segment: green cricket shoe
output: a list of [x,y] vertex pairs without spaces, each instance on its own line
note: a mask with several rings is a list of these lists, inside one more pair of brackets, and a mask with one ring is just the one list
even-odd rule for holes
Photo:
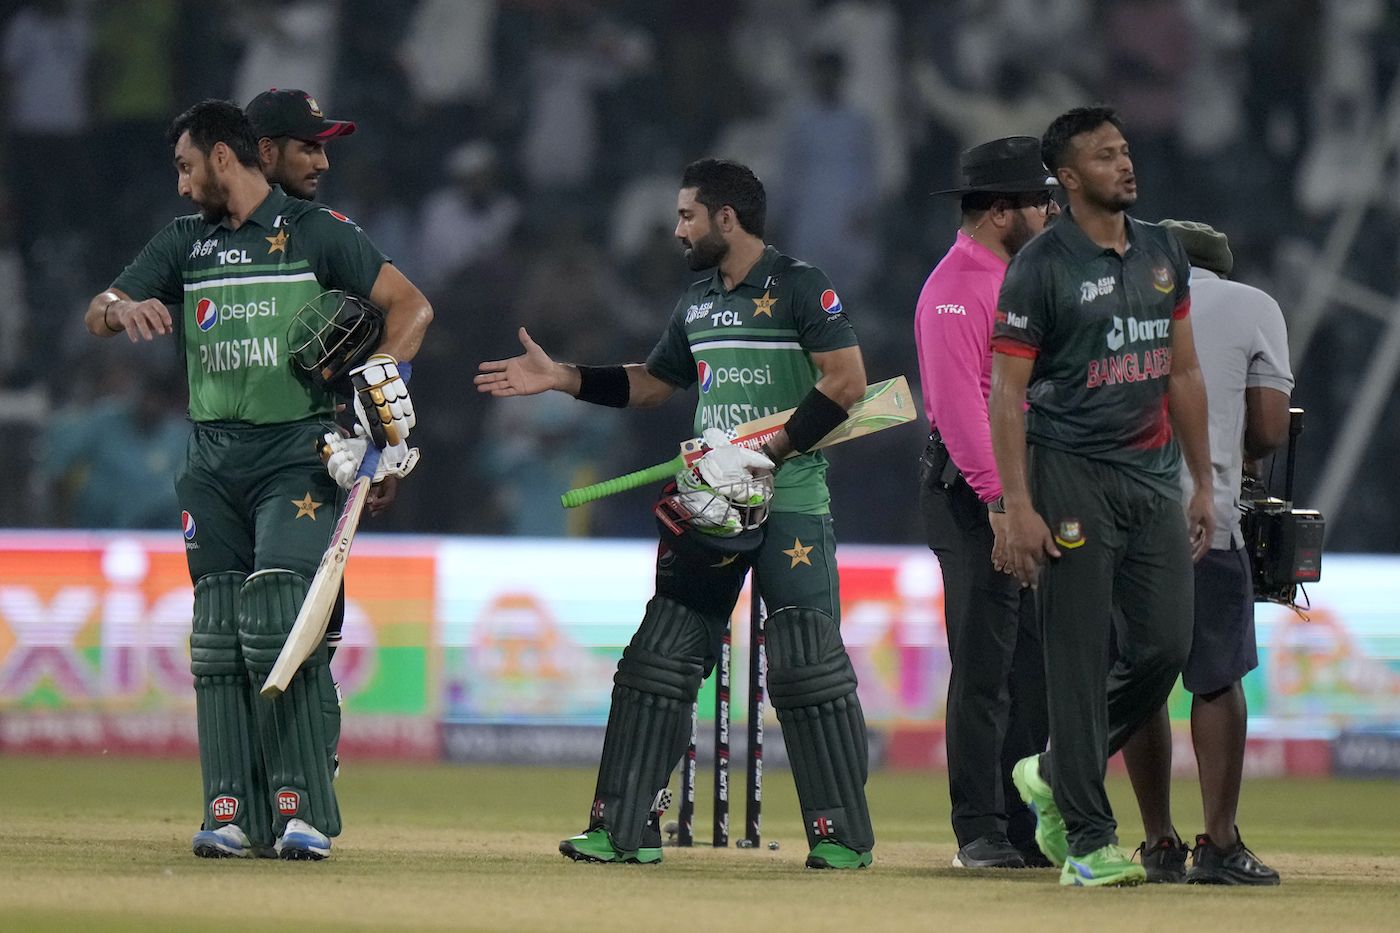
[[859,869],[872,865],[873,858],[870,852],[859,852],[833,841],[822,840],[812,848],[805,862],[805,867],[812,869]]
[[1033,755],[1018,761],[1013,768],[1012,774],[1013,782],[1020,796],[1036,816],[1035,840],[1042,853],[1057,867],[1065,866],[1068,855],[1067,826],[1054,799],[1052,787],[1041,777],[1039,767],[1040,755]]
[[1133,861],[1129,854],[1116,845],[1108,844],[1085,856],[1068,856],[1061,871],[1060,884],[1064,886],[1096,887],[1101,886],[1129,886],[1147,882],[1147,874],[1143,866]]
[[617,864],[655,864],[662,862],[662,851],[659,845],[642,847],[632,852],[615,849],[604,827],[600,827],[561,841],[558,848],[561,854],[576,861]]

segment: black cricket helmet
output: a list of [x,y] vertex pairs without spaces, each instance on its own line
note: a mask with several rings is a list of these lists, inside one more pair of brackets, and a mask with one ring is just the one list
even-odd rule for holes
[[294,315],[288,331],[288,342],[293,368],[302,379],[317,388],[348,396],[352,391],[348,373],[372,354],[381,341],[385,326],[385,313],[367,299],[339,290],[328,290],[305,303]]

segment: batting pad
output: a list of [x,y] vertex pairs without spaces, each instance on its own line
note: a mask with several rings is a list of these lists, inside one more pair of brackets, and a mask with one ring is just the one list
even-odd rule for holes
[[274,842],[257,738],[254,729],[247,673],[240,652],[237,624],[239,596],[245,578],[242,573],[225,572],[205,575],[195,585],[193,625],[190,641],[191,667],[195,685],[197,731],[206,809],[201,827],[212,831],[229,824],[238,824],[255,847],[269,847]]
[[868,751],[865,721],[856,691],[857,680],[836,624],[830,616],[816,609],[786,608],[773,613],[766,622],[767,682],[770,699],[779,719],[802,811],[810,848],[825,838],[863,853],[873,848],[874,840],[864,789],[868,773]]
[[280,697],[264,698],[258,693],[275,663],[310,585],[304,576],[287,570],[269,569],[253,573],[243,586],[239,620],[243,659],[250,676],[257,727],[262,740],[274,827],[278,837],[291,817],[301,819],[327,835],[338,836],[342,825],[332,783],[334,746],[338,738],[339,708],[324,642],[309,656]]
[[706,666],[709,631],[703,617],[679,603],[657,595],[647,605],[645,616],[618,664],[589,829],[605,826],[616,849],[630,851],[640,847],[643,830],[658,791],[667,785],[671,772],[687,747],[690,732],[691,712]]

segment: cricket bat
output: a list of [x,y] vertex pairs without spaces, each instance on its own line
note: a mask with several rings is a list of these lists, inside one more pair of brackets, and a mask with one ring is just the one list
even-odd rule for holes
[[[903,375],[868,386],[862,399],[852,406],[845,421],[810,448],[820,449],[915,420],[918,414],[906,379]],[[681,442],[679,454],[673,459],[592,485],[569,490],[561,496],[563,507],[573,508],[604,497],[667,479],[698,459],[706,450],[700,437]],[[795,409],[791,409],[741,424],[735,428],[731,443],[756,450],[784,427]]]
[[[349,554],[382,451],[369,444],[331,536],[329,545],[322,557],[297,617],[270,673],[260,691],[262,697],[273,698],[283,693],[301,666],[317,648],[325,636],[331,614],[342,583]],[[401,361],[398,365],[401,377],[407,382],[411,373],[411,365]]]

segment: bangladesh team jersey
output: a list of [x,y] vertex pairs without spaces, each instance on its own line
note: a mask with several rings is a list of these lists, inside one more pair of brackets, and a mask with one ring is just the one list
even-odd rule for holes
[[289,360],[287,333],[294,314],[308,301],[330,288],[368,297],[386,257],[376,249],[362,230],[345,216],[321,205],[288,197],[276,186],[237,231],[222,223],[210,224],[197,214],[176,218],[152,239],[112,285],[137,301],[152,298],[178,307],[173,330],[182,343],[190,395],[190,418],[196,422],[227,421],[260,424],[286,423],[331,413],[334,401],[329,394],[312,389],[296,376]]
[[1127,217],[1128,249],[1123,256],[1090,240],[1068,211],[1013,258],[1000,293],[993,342],[996,351],[1035,359],[1028,390],[1027,442],[1113,463],[1166,496],[1178,497],[1179,452],[1168,417],[1167,391],[1172,359],[1171,322],[1189,314],[1189,263],[1183,247],[1168,230]]
[[[821,374],[810,357],[813,352],[826,352],[858,345],[840,298],[820,269],[785,256],[769,245],[751,271],[732,291],[725,292],[719,271],[691,285],[680,299],[664,334],[645,362],[649,373],[681,389],[698,384],[699,395],[694,424],[696,435],[711,427],[730,432],[739,424],[796,407],[813,387]],[[827,460],[818,452],[790,458],[775,478],[774,511],[823,514],[829,511],[829,495],[825,482]]]

